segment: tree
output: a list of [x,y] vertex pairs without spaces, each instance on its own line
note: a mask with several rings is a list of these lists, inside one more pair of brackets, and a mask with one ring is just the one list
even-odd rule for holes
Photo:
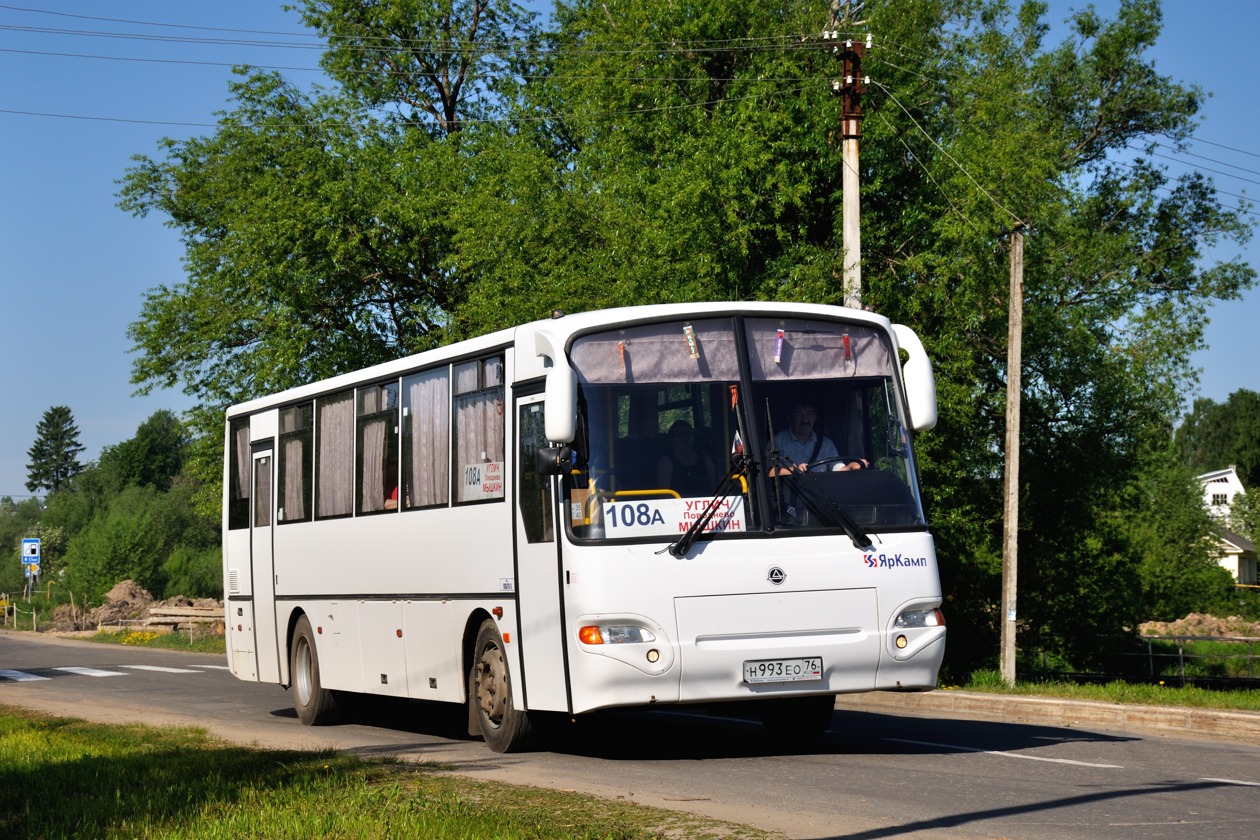
[[1254,489],[1240,495],[1236,495],[1231,506],[1229,524],[1231,529],[1254,543],[1260,542],[1260,492]]
[[85,450],[79,442],[79,431],[68,406],[53,406],[45,412],[37,427],[37,438],[28,452],[28,479],[25,486],[31,493],[45,488],[54,494],[60,490],[83,469],[76,457]]
[[120,489],[126,486],[150,487],[163,492],[169,490],[172,483],[183,467],[184,453],[188,442],[186,432],[180,420],[169,410],[158,410],[140,425],[133,439],[103,448],[98,466],[109,482]]
[[[435,86],[424,70],[443,60],[457,79],[466,59],[468,12],[489,4],[459,2],[448,32],[433,3],[394,1],[375,4],[303,3],[304,17],[333,44],[324,63],[342,88],[325,98],[302,97],[274,76],[256,76],[234,90],[239,100],[212,137],[167,144],[165,161],[141,161],[124,182],[124,208],[167,213],[187,242],[190,280],[152,293],[132,333],[140,353],[134,375],[142,386],[183,382],[212,417],[217,404],[547,313],[617,304],[724,298],[841,301],[839,106],[829,83],[840,68],[817,34],[832,23],[833,3],[748,0],[563,0],[529,72],[495,40],[468,119],[450,116],[445,103],[455,87]],[[1189,355],[1203,343],[1206,306],[1251,286],[1255,273],[1239,260],[1212,261],[1215,247],[1250,235],[1244,207],[1227,208],[1206,178],[1166,172],[1153,144],[1185,142],[1194,126],[1203,92],[1159,75],[1144,55],[1161,29],[1155,0],[1124,0],[1111,21],[1089,8],[1074,15],[1064,43],[1046,45],[1045,3],[1025,2],[1014,14],[1002,0],[871,0],[862,6],[862,30],[881,33],[863,65],[873,81],[863,100],[863,303],[917,329],[936,361],[941,423],[918,441],[921,472],[951,608],[951,664],[965,671],[995,654],[1006,367],[1007,233],[1015,222],[1031,222],[1026,271],[1021,570],[1023,639],[1071,658],[1086,656],[1098,633],[1125,632],[1162,594],[1146,556],[1160,540],[1193,550],[1178,483],[1154,469],[1192,377]]]
[[204,580],[204,574],[197,572],[204,564],[190,562],[190,556],[206,556],[216,542],[216,531],[196,516],[191,507],[191,489],[177,486],[165,494],[150,487],[130,486],[114,496],[105,508],[98,512],[90,524],[70,539],[66,552],[68,586],[82,595],[85,605],[98,604],[112,587],[121,580],[130,579],[151,592],[166,593],[168,571],[175,571],[179,582]]
[[21,591],[24,584],[24,575],[21,559],[22,540],[29,537],[44,536],[42,532],[37,530],[44,507],[41,500],[34,497],[16,503],[10,496],[0,497],[0,592],[13,593]]
[[1202,398],[1195,400],[1192,410],[1177,429],[1175,438],[1183,461],[1201,472],[1223,469],[1231,465],[1235,466],[1244,487],[1260,487],[1260,393],[1246,389],[1240,389],[1230,394],[1224,403],[1219,404],[1210,399]]
[[330,44],[320,64],[353,100],[372,108],[386,109],[404,123],[428,127],[433,138],[459,133],[466,119],[480,120],[496,116],[500,95],[512,86],[513,70],[527,60],[535,30],[532,13],[508,0],[387,0],[367,5],[358,0],[304,0],[297,6],[304,21]]

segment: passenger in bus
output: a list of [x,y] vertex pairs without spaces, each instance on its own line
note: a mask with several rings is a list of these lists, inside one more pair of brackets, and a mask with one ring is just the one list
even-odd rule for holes
[[395,510],[398,506],[398,488],[396,485],[384,503],[383,510]]
[[694,431],[688,422],[679,419],[670,428],[668,435],[670,451],[659,459],[657,467],[657,487],[675,490],[681,497],[710,496],[717,490],[716,471],[711,457],[696,452]]

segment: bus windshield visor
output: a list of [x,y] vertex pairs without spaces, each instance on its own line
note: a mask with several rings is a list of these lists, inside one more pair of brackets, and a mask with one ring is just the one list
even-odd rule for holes
[[582,336],[573,342],[569,355],[579,380],[578,470],[565,480],[571,532],[577,539],[676,539],[701,520],[705,536],[725,536],[760,531],[923,529],[924,523],[890,338],[881,329],[865,324],[813,319],[751,318],[658,322]]

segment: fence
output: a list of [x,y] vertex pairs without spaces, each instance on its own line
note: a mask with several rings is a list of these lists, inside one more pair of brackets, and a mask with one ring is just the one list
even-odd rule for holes
[[[1217,679],[1224,678],[1254,680],[1260,677],[1260,663],[1257,659],[1257,646],[1260,642],[1260,638],[1250,637],[1173,635],[1169,636],[1141,636],[1147,648],[1148,673],[1153,677],[1163,673],[1164,668],[1157,668],[1157,662],[1167,662],[1174,654],[1154,651],[1157,643],[1171,643],[1176,645],[1177,678],[1182,686],[1197,679]],[[1208,643],[1213,648],[1219,645],[1237,646],[1237,650],[1226,647],[1222,650],[1187,650],[1187,643]],[[1208,672],[1209,676],[1202,678],[1187,674],[1187,662],[1189,658],[1192,672]],[[1211,676],[1211,671],[1220,671],[1219,676]],[[1221,664],[1219,668],[1211,667],[1217,663]],[[1243,667],[1229,667],[1240,663]],[[1242,652],[1244,645],[1247,652]]]

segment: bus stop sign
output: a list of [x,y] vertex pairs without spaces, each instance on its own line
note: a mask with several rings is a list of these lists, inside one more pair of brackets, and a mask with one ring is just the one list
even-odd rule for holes
[[40,573],[41,551],[41,540],[37,538],[23,538],[22,543],[22,563],[26,577],[36,576]]

